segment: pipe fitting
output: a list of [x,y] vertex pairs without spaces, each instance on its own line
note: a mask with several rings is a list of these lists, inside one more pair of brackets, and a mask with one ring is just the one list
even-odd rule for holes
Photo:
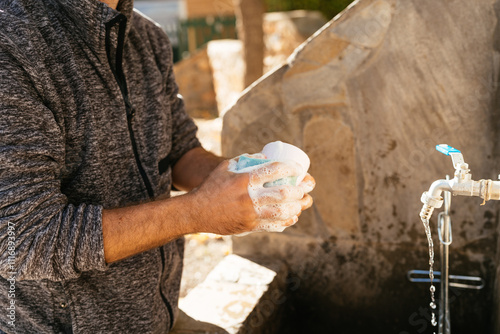
[[421,197],[421,202],[424,204],[433,208],[441,208],[441,207],[443,203],[443,198],[439,195],[438,194],[439,197],[432,196],[428,193],[430,192],[424,192]]
[[442,201],[441,195],[443,191],[447,191],[452,192],[452,189],[455,182],[455,179],[451,180],[440,179],[433,182],[430,187],[428,191],[429,196],[430,198],[439,199]]
[[441,195],[443,191],[451,191],[452,187],[449,180],[438,180],[433,182],[431,186],[428,191],[424,192],[421,197],[421,202],[424,204],[421,210],[420,215],[422,219],[428,220],[430,219],[435,208],[440,208],[443,204],[443,199]]
[[484,199],[484,203],[485,202],[489,200],[500,200],[500,181],[486,180],[480,180],[480,197]]

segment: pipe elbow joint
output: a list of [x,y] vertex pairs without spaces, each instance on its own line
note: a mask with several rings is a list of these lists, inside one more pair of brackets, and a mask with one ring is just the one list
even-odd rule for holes
[[424,192],[421,198],[421,202],[434,208],[440,208],[443,203],[443,199],[441,195],[443,191],[447,191],[452,192],[452,185],[450,180],[441,179],[433,182],[428,191]]
[[452,186],[449,180],[436,180],[431,186],[428,191],[424,192],[421,197],[421,202],[424,204],[420,213],[420,217],[425,220],[425,219],[429,220],[432,215],[433,211],[437,208],[441,208],[443,204],[443,199],[441,195],[443,191],[452,191]]

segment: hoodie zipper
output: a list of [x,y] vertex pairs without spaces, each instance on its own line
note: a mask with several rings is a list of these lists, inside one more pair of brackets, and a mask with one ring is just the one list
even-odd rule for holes
[[[154,197],[154,192],[150,181],[146,173],[139,156],[138,149],[134,134],[132,125],[135,114],[135,109],[129,98],[128,89],[123,69],[123,51],[125,38],[127,19],[123,14],[120,14],[106,23],[106,32],[105,43],[107,56],[110,67],[119,86],[124,102],[126,110],[128,128],[132,145],[135,160],[150,199]],[[111,28],[119,23],[115,62],[115,66],[114,67],[111,61]]]
[[[122,64],[127,19],[123,14],[119,14],[118,16],[106,23],[106,36],[105,41],[107,57],[110,67],[119,86],[125,104],[127,117],[128,128],[136,162],[150,199],[154,197],[154,193],[149,179],[143,167],[139,157],[138,150],[132,126],[132,124],[135,114],[135,109],[129,99],[128,90]],[[111,60],[111,39],[110,34],[111,28],[117,23],[119,23],[118,38],[117,43],[115,63],[114,68]],[[172,306],[168,300],[160,287],[160,294],[170,316],[170,330],[173,326],[174,316]],[[159,247],[160,251],[162,270],[162,274],[165,270],[165,259],[164,246]]]

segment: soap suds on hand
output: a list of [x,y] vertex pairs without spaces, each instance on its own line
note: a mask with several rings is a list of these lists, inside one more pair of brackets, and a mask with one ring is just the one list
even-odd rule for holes
[[[307,173],[310,163],[309,159],[303,151],[292,145],[280,142],[276,142],[266,145],[261,153],[253,154],[244,154],[231,160],[229,164],[228,170],[235,173],[250,173],[248,192],[258,217],[257,226],[253,231],[281,232],[289,226],[292,219],[292,225],[297,222],[301,209],[300,200],[304,194],[312,190],[315,186],[309,182],[301,183]],[[244,232],[238,236],[249,234]]]

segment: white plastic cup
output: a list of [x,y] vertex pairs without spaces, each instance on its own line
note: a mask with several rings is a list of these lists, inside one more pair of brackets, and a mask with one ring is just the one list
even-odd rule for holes
[[284,143],[280,141],[276,141],[265,145],[261,153],[266,158],[260,157],[258,158],[244,155],[240,156],[238,162],[233,165],[230,165],[229,170],[238,173],[246,173],[256,169],[262,164],[274,161],[285,162],[294,162],[300,167],[299,174],[295,176],[291,176],[273,181],[265,183],[263,187],[268,187],[284,185],[290,185],[295,186],[300,184],[306,175],[310,165],[310,160],[306,153],[299,148],[290,144]]
[[272,142],[264,146],[262,152],[266,157],[267,159],[271,160],[284,162],[289,161],[293,161],[298,164],[302,167],[301,174],[297,176],[297,186],[304,179],[310,166],[310,160],[306,153],[299,148],[293,145],[281,142],[282,141],[275,141],[277,142]]

